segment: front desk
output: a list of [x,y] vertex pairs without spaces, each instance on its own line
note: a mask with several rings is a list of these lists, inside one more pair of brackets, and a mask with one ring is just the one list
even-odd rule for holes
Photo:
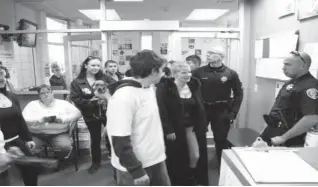
[[[234,149],[223,150],[220,173],[219,184],[221,186],[236,186],[273,185],[277,186],[278,185],[282,185],[295,186],[293,185],[302,186],[318,186],[318,180],[314,179],[310,181],[306,182],[267,182],[269,183],[264,182],[260,183],[255,181],[255,176],[253,179],[251,170],[248,170],[247,165],[243,164],[242,160]],[[298,149],[291,149],[291,151],[297,155],[300,159],[299,163],[303,163],[307,168],[312,169],[311,176],[315,176],[318,175],[318,148],[300,148]],[[274,170],[279,168],[279,166],[275,167],[277,168],[273,167],[271,171],[266,171],[259,169],[259,176],[265,176],[269,174],[269,172],[275,172]],[[290,176],[284,177],[284,176],[289,175],[287,170],[287,172],[283,172],[278,174],[276,179],[281,178],[290,178]],[[307,173],[300,168],[295,166],[297,172],[305,176],[309,174]],[[264,163],[260,163],[260,165],[268,165],[269,161]],[[305,181],[307,179],[300,179]],[[255,163],[256,166],[259,163]],[[272,147],[268,149],[273,149]],[[250,158],[253,159],[253,157]],[[285,159],[288,160],[288,158]]]
[[[14,93],[17,95],[20,102],[21,108],[23,111],[24,107],[31,101],[40,99],[37,91],[15,91]],[[69,95],[70,91],[68,90],[53,90],[54,96],[55,98],[60,99],[65,99],[65,96],[68,95]]]

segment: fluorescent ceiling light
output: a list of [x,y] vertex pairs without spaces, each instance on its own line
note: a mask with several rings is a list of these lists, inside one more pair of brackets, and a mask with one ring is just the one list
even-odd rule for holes
[[114,2],[141,2],[144,0],[114,0]]
[[[91,9],[87,10],[79,10],[79,12],[80,12],[92,20],[103,20],[101,19],[102,17],[101,10],[99,9]],[[113,9],[110,9],[106,10],[106,19],[109,20],[121,20],[119,16],[115,10]]]
[[187,20],[214,20],[218,18],[223,15],[229,11],[228,9],[194,9],[186,19]]

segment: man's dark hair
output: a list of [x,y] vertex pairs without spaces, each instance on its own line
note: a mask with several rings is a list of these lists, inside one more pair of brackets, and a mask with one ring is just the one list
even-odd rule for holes
[[198,64],[200,67],[201,63],[201,58],[197,55],[191,55],[187,57],[186,56],[186,61],[191,61]]
[[38,94],[40,94],[40,91],[44,88],[49,89],[47,90],[52,90],[50,86],[46,84],[41,84],[43,85],[38,86],[36,90],[37,90]]
[[171,71],[169,67],[165,67],[163,70],[164,74],[168,77],[172,76],[171,75]]
[[112,63],[117,64],[117,62],[113,60],[107,60],[104,65],[105,68],[106,66],[107,68],[108,64]]
[[0,61],[0,65],[3,65],[2,61]]
[[131,58],[130,63],[131,70],[132,74],[133,77],[138,78],[145,78],[149,76],[153,71],[158,72],[159,72],[159,70],[166,62],[166,60],[160,57],[154,52],[150,50],[144,50],[140,52],[139,52],[134,56]]
[[125,72],[125,76],[128,77],[132,77],[131,69],[129,69]]

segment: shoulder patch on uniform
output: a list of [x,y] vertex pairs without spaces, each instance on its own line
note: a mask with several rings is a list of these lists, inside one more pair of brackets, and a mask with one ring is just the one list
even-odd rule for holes
[[310,88],[309,90],[308,88],[306,92],[308,97],[315,100],[318,98],[318,90],[315,88]]

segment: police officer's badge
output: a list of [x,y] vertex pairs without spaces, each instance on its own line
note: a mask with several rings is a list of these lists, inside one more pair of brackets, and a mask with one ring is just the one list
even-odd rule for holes
[[222,77],[221,78],[221,82],[224,83],[229,79],[225,76],[224,76]]
[[292,84],[290,84],[286,86],[286,90],[290,90],[295,86]]
[[318,90],[314,88],[309,88],[311,89],[307,89],[306,94],[307,92],[308,97],[315,100],[318,98]]

